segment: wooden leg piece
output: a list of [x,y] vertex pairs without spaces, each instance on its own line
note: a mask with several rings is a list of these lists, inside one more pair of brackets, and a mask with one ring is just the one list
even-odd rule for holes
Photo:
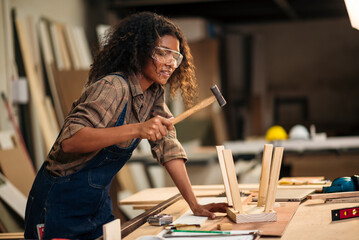
[[271,144],[265,144],[264,147],[262,161],[262,166],[260,180],[258,198],[257,206],[259,207],[263,207],[265,203],[269,181],[270,169],[272,159],[273,145]]
[[224,151],[223,149],[223,154],[225,162],[226,169],[228,176],[228,181],[233,202],[233,207],[235,211],[239,211],[241,214],[243,211],[240,194],[238,187],[238,183],[236,174],[234,166],[232,151],[229,149],[225,149]]
[[224,146],[216,146],[219,163],[223,179],[226,195],[228,203],[229,206],[233,206],[233,203],[231,194],[228,180],[228,176],[225,163],[223,152],[224,148]]
[[277,188],[279,176],[281,165],[284,148],[282,147],[275,147],[274,149],[273,160],[271,169],[270,178],[267,195],[265,205],[264,212],[269,212],[273,210]]
[[[228,176],[232,194],[233,202],[233,208],[229,207],[227,210],[228,217],[233,221],[237,223],[265,222],[277,221],[277,213],[273,209],[280,171],[284,148],[282,147],[278,147],[274,148],[274,151],[272,164],[270,164],[271,160],[270,160],[272,152],[273,146],[269,145],[265,145],[263,155],[263,162],[261,178],[260,187],[262,199],[265,203],[264,207],[259,204],[255,205],[246,205],[242,206],[239,213],[235,205],[236,201],[233,194],[233,189],[232,184],[233,180],[230,171],[231,168],[226,165],[227,169]],[[231,152],[227,150],[224,150],[224,158],[227,165],[228,160],[231,156]],[[262,188],[267,189],[267,193],[265,195],[265,190]],[[258,196],[258,200],[260,199]]]

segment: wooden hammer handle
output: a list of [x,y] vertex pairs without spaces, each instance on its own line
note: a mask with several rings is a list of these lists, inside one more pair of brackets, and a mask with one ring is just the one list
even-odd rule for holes
[[202,109],[208,106],[214,102],[215,100],[216,102],[216,98],[215,96],[211,96],[211,97],[205,99],[193,107],[189,109],[181,114],[172,119],[171,120],[173,124],[176,124],[181,121],[193,114]]

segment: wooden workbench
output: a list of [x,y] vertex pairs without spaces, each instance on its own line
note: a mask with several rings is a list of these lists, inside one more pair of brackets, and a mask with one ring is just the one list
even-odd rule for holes
[[[305,240],[330,239],[356,239],[359,235],[359,227],[358,229],[359,218],[355,218],[333,222],[331,220],[331,210],[336,209],[354,207],[359,205],[358,203],[324,203],[324,200],[320,199],[316,199],[312,200],[306,200],[300,204],[281,237],[270,237],[266,236],[264,239],[274,240],[275,239],[301,239]],[[144,235],[156,235],[162,231],[163,227],[151,226],[146,223],[122,239],[127,240],[133,240]],[[181,198],[162,211],[162,213],[171,214],[175,220],[184,214],[189,209],[187,203]],[[215,230],[218,223],[226,222],[230,221],[225,214],[219,213],[215,220],[207,220],[200,230]],[[244,230],[242,226],[233,226],[233,229],[240,229]],[[213,187],[220,188],[220,186],[211,186]],[[251,185],[249,188],[256,187]],[[301,186],[305,188],[310,186]],[[245,188],[241,183],[240,186]],[[197,186],[193,188],[201,188]],[[254,230],[252,228],[246,230]]]

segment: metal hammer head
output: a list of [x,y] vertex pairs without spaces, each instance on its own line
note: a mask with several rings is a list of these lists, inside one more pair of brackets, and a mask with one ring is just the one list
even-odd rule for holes
[[226,101],[219,90],[217,86],[218,85],[215,85],[210,88],[212,92],[216,98],[221,108],[222,107],[225,105],[226,105]]

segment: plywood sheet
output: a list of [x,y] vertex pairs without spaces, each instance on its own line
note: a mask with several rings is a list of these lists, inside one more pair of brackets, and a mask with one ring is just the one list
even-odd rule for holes
[[69,112],[71,110],[72,104],[76,99],[80,97],[85,84],[88,78],[88,70],[65,70],[59,71],[55,68],[53,68],[54,78],[56,85],[57,92],[61,103],[62,111],[66,116]]
[[26,160],[27,158],[25,153],[17,140],[15,147],[16,148],[4,150],[0,150],[0,167],[3,173],[12,184],[22,192],[24,196],[28,196],[33,182],[35,178],[35,174],[34,169],[30,162]]

